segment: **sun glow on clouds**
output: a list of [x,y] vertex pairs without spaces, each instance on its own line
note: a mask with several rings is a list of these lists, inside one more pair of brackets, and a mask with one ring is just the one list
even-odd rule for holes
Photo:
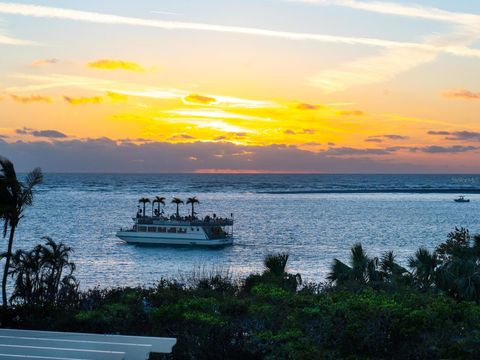
[[236,113],[228,112],[222,110],[210,109],[191,110],[185,109],[180,109],[178,110],[172,110],[166,111],[166,113],[183,117],[195,117],[204,118],[227,119],[235,119],[253,121],[266,121],[270,123],[271,119],[248,115],[244,115]]
[[[155,36],[169,36],[162,53],[149,52],[131,58],[132,51],[124,52],[129,60],[122,59],[122,52],[111,49],[100,39],[87,39],[93,47],[85,49],[90,58],[77,60],[57,58],[61,53],[35,53],[3,78],[0,94],[2,116],[12,118],[16,126],[1,130],[0,137],[12,142],[27,137],[60,142],[67,141],[57,134],[68,134],[68,141],[107,138],[133,145],[161,142],[195,147],[199,144],[233,146],[232,158],[254,159],[256,154],[241,147],[258,146],[272,152],[272,161],[282,161],[282,149],[301,149],[332,158],[378,158],[382,161],[426,161],[427,155],[445,159],[451,156],[475,156],[480,150],[478,142],[479,125],[467,119],[477,116],[469,112],[480,98],[480,92],[470,83],[461,83],[461,76],[446,86],[442,86],[442,76],[430,76],[428,86],[423,87],[428,105],[433,93],[438,109],[415,100],[416,107],[410,106],[408,94],[396,100],[386,92],[381,97],[383,85],[397,95],[415,82],[403,83],[395,89],[395,81],[421,65],[434,63],[443,54],[442,61],[471,61],[480,58],[480,50],[470,46],[480,39],[480,16],[396,3],[364,0],[289,0],[301,10],[316,11],[311,5],[346,7],[357,14],[374,13],[378,16],[408,17],[410,23],[417,21],[444,23],[438,32],[412,34],[415,41],[389,40],[388,28],[378,39],[351,32],[352,36],[339,36],[328,33],[305,33],[269,28],[268,22],[259,27],[227,26],[196,22],[150,20],[97,12],[0,2],[0,12],[14,18],[18,15],[78,22],[78,28],[93,22],[107,31],[151,33]],[[221,65],[188,48],[177,53],[187,61],[175,59],[179,41],[197,39],[199,48],[208,48],[212,32],[214,40],[230,45],[236,40],[253,39],[246,53],[226,54],[237,49],[228,45]],[[306,62],[302,52],[293,56],[259,59],[267,52],[254,46],[272,43],[273,52],[280,43],[282,52],[290,46],[308,48],[308,56],[342,47],[362,50],[350,56],[331,54],[323,61]],[[30,45],[34,43],[5,36],[0,33],[0,45]],[[165,64],[166,71],[159,75],[140,64]],[[457,106],[454,120],[449,119],[442,106],[445,102]],[[204,159],[195,153],[187,158],[191,163]],[[14,129],[36,129],[23,134]],[[218,151],[214,156],[221,158],[225,155]],[[104,44],[100,54],[94,50]],[[228,60],[238,56],[242,61]],[[317,8],[319,18],[323,15]]]
[[87,66],[94,69],[109,70],[122,70],[136,72],[143,72],[146,70],[142,66],[134,62],[121,60],[101,59],[88,63]]

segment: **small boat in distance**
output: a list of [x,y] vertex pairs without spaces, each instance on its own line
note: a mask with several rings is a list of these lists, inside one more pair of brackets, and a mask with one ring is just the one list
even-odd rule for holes
[[470,199],[466,199],[465,196],[459,196],[458,198],[454,199],[455,202],[464,203],[470,202]]
[[[145,205],[151,201],[145,197],[138,201],[143,204],[143,212],[139,207],[136,217],[133,218],[134,223],[132,227],[127,229],[121,228],[115,235],[126,243],[160,245],[177,245],[198,246],[219,247],[233,244],[233,214],[228,218],[219,217],[215,214],[211,215],[207,215],[202,218],[197,217],[194,206],[200,202],[195,197],[189,198],[186,203],[192,206],[191,214],[187,216],[180,216],[179,211],[179,205],[184,202],[177,198],[173,198],[172,203],[176,204],[177,208],[176,214],[165,216],[163,210],[160,210],[160,205],[165,203],[165,198],[157,197],[152,203],[152,212],[151,216],[146,216],[145,211]],[[154,210],[154,203],[158,203],[158,207]]]

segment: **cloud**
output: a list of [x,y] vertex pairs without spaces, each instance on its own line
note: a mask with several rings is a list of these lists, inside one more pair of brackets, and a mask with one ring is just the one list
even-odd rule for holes
[[198,118],[217,119],[236,119],[250,121],[257,121],[270,122],[272,119],[257,116],[245,115],[233,112],[228,111],[224,111],[219,109],[202,108],[200,109],[187,109],[169,110],[164,112],[175,116],[188,117]]
[[342,111],[338,111],[339,116],[340,115],[349,116],[363,116],[364,114],[364,112],[359,110],[340,110]]
[[314,129],[303,129],[300,131],[295,131],[291,129],[286,129],[285,131],[284,129],[284,134],[289,135],[306,134],[311,135],[316,133],[316,130]]
[[398,148],[371,149],[367,149],[347,147],[340,147],[336,148],[330,148],[322,153],[334,156],[356,156],[361,155],[359,156],[378,155],[389,155],[399,150]]
[[381,137],[386,138],[392,140],[405,140],[410,139],[408,138],[410,137],[401,135],[393,134],[387,134],[385,135],[380,135]]
[[170,141],[187,140],[191,140],[196,139],[192,136],[187,134],[178,134],[166,139]]
[[176,12],[160,11],[152,10],[151,13],[159,14],[164,15],[178,15],[180,14]]
[[466,131],[428,131],[429,136],[430,135],[437,135],[446,136],[444,140],[465,141],[480,141],[480,132]]
[[323,143],[315,142],[307,142],[301,145],[306,146],[321,146],[322,144]]
[[46,96],[37,95],[33,95],[25,96],[11,94],[10,96],[13,101],[20,103],[26,104],[38,102],[44,102],[49,103],[51,102],[51,98]]
[[189,103],[193,103],[206,104],[206,105],[217,102],[216,101],[216,99],[212,97],[196,94],[190,94],[184,98],[185,101]]
[[98,104],[103,102],[103,98],[99,96],[89,97],[79,97],[75,98],[67,96],[64,96],[64,100],[73,105],[93,104]]
[[393,48],[384,51],[379,55],[363,58],[342,64],[335,68],[325,70],[309,78],[308,83],[312,86],[317,87],[328,93],[342,91],[350,87],[382,82],[390,80],[399,74],[418,66],[433,61],[438,56],[438,52],[422,49]]
[[428,133],[426,134],[433,135],[449,135],[452,133],[448,131],[435,131],[431,130],[433,131],[428,131]]
[[5,45],[37,45],[35,42],[24,40],[14,38],[1,34],[0,35],[0,44]]
[[216,32],[286,39],[287,40],[316,41],[326,43],[332,43],[352,45],[362,45],[386,48],[404,48],[449,53],[462,56],[471,56],[480,57],[480,50],[467,48],[458,44],[450,46],[393,41],[373,38],[340,36],[322,34],[281,31],[260,28],[228,26],[202,23],[154,20],[108,14],[45,6],[16,3],[0,2],[0,13],[36,17],[61,19],[103,24],[139,26],[158,28],[168,30],[184,30]]
[[455,131],[457,132],[450,133],[450,136],[449,136],[445,139],[450,140],[473,141],[480,141],[480,132],[464,131]]
[[444,146],[440,146],[432,145],[434,146],[418,147],[414,147],[410,148],[411,153],[412,152],[423,152],[431,154],[446,153],[461,153],[473,151],[479,149],[478,147],[472,146],[467,146],[457,145],[445,147]]
[[[333,157],[323,153],[316,153],[289,146],[243,146],[225,142],[182,142],[178,143],[152,142],[139,144],[118,142],[105,138],[97,139],[25,142],[21,141],[9,143],[0,139],[0,153],[14,161],[18,170],[23,172],[39,165],[45,172],[110,172],[125,173],[134,172],[138,173],[167,172],[173,173],[184,172],[195,172],[205,169],[220,171],[230,169],[237,171],[292,172],[382,173],[416,172],[438,172],[439,167],[434,167],[429,164],[420,166],[406,163],[384,162],[366,158]],[[190,157],[196,157],[196,161],[189,160]],[[453,167],[451,171],[458,170]]]
[[288,0],[291,2],[297,2],[320,5],[330,5],[347,7],[355,9],[391,15],[432,20],[470,26],[478,26],[480,22],[480,16],[475,14],[453,12],[431,7],[427,7],[415,5],[406,5],[383,1],[369,1],[347,0]]
[[442,93],[444,97],[454,99],[475,100],[480,100],[480,92],[474,92],[464,89],[461,89],[457,90],[453,90]]
[[316,110],[322,107],[320,105],[316,105],[305,103],[301,103],[297,105],[297,109],[302,110]]
[[67,135],[63,133],[56,130],[36,130],[24,127],[25,128],[19,129],[18,128],[15,132],[18,134],[23,135],[29,135],[35,137],[40,137],[56,139],[66,138],[68,136]]
[[128,96],[123,94],[118,93],[109,91],[107,91],[106,96],[113,102],[124,102],[128,101]]
[[91,68],[105,70],[122,70],[136,72],[143,72],[146,70],[142,66],[134,62],[119,60],[105,59],[102,59],[90,62],[86,65]]
[[369,142],[376,142],[378,143],[383,142],[384,139],[393,140],[408,140],[409,138],[410,137],[401,135],[393,134],[383,134],[385,135],[380,135],[370,136],[364,141]]
[[326,70],[309,78],[308,82],[313,86],[321,88],[326,92],[342,91],[353,86],[377,83],[390,80],[402,73],[421,65],[434,61],[444,51],[440,49],[450,48],[455,51],[477,52],[478,50],[467,47],[478,38],[480,30],[480,16],[476,15],[451,12],[440,9],[376,1],[334,0],[290,0],[294,1],[320,5],[333,5],[344,6],[356,9],[392,15],[435,20],[449,22],[455,24],[455,32],[449,34],[432,36],[425,39],[421,46],[411,47],[403,47],[389,46],[384,49],[380,55],[356,60],[343,64],[333,69]]
[[59,62],[59,60],[54,58],[49,58],[51,59],[39,59],[32,62],[32,66],[43,66],[48,65],[55,64]]

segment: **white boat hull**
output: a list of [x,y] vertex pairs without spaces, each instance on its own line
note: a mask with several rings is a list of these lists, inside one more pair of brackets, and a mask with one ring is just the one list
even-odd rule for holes
[[213,239],[201,238],[198,236],[188,236],[187,234],[183,234],[183,236],[174,236],[177,234],[171,234],[171,236],[158,236],[158,234],[141,233],[130,231],[119,231],[115,236],[128,243],[154,245],[166,245],[189,246],[212,246],[214,247],[230,245],[234,242],[232,237]]

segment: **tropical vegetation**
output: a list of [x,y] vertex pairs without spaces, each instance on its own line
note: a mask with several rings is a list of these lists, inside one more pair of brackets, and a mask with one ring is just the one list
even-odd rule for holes
[[27,174],[23,182],[18,179],[13,163],[6,158],[0,157],[0,220],[3,220],[4,225],[3,230],[3,235],[4,239],[8,235],[8,240],[7,251],[0,256],[5,259],[4,270],[2,278],[2,305],[4,309],[7,307],[7,280],[12,254],[15,232],[20,221],[23,218],[25,209],[33,203],[33,188],[42,182],[43,178],[42,171],[38,168]]
[[[300,275],[288,271],[288,254],[266,255],[263,272],[250,275],[243,279],[235,278],[229,271],[193,272],[191,276],[178,279],[162,279],[153,287],[78,290],[70,257],[71,249],[50,239],[30,251],[17,251],[10,266],[9,276],[14,280],[14,291],[10,299],[10,307],[2,312],[2,326],[69,331],[111,333],[177,337],[173,358],[186,359],[477,359],[480,348],[480,311],[477,283],[480,236],[471,236],[467,229],[460,228],[455,230],[432,252],[421,248],[402,266],[391,251],[377,257],[369,256],[360,244],[353,245],[348,264],[334,259],[326,283],[304,283]],[[153,355],[151,359],[160,359],[161,355]]]

